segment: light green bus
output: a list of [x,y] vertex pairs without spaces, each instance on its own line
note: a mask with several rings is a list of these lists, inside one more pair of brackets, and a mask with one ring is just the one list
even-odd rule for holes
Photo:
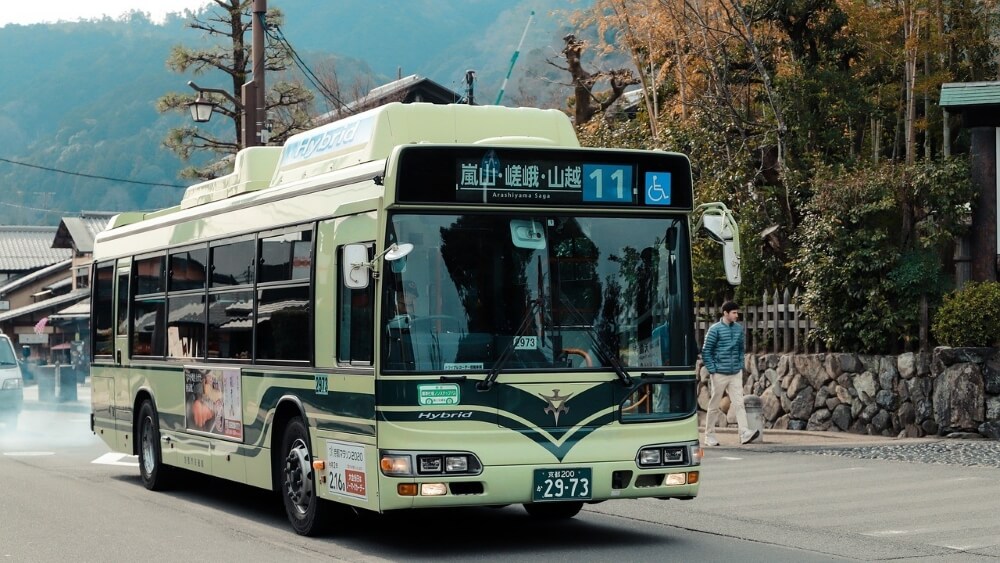
[[347,506],[377,512],[416,508],[521,504],[536,518],[570,518],[586,503],[645,497],[691,499],[698,494],[701,453],[698,440],[690,242],[694,231],[703,226],[723,242],[729,271],[738,278],[738,234],[730,212],[718,203],[694,210],[689,159],[669,152],[581,149],[567,116],[555,110],[394,103],[293,136],[283,147],[254,147],[237,154],[232,174],[187,188],[179,207],[117,216],[95,242],[92,303],[92,429],[115,451],[138,455],[142,482],[151,490],[166,488],[181,469],[279,491],[295,532],[316,535]]

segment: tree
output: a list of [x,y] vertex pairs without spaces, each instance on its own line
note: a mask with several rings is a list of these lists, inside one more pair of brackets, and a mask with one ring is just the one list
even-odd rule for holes
[[[190,72],[195,76],[220,72],[229,77],[229,89],[236,100],[241,99],[241,89],[251,73],[251,45],[245,38],[252,25],[252,0],[213,0],[215,5],[207,11],[194,16],[187,27],[203,32],[214,44],[200,48],[190,48],[184,45],[175,45],[167,61],[168,68],[178,73]],[[234,155],[241,149],[242,109],[223,97],[205,94],[218,104],[213,111],[228,118],[232,124],[232,135],[212,133],[191,125],[172,129],[163,144],[188,163],[195,153],[206,152],[221,158]],[[287,80],[270,81],[265,107],[273,127],[269,144],[280,144],[291,135],[307,128],[313,94],[300,83]],[[290,61],[290,55],[280,43],[272,40],[265,50],[264,67],[269,76],[285,71]],[[157,108],[161,113],[171,111],[188,112],[188,106],[195,98],[195,93],[188,94],[173,92],[159,98]],[[220,166],[212,163],[204,166],[191,166],[181,171],[181,177],[207,179],[220,175]],[[266,17],[268,27],[280,26],[284,15],[278,10],[269,10]]]
[[[586,46],[585,42],[570,33],[563,38],[565,46],[562,52],[568,67],[558,67],[570,73],[574,92],[572,104],[574,109],[575,124],[578,128],[590,121],[596,114],[605,110],[620,98],[627,86],[640,83],[630,69],[623,68],[606,71],[588,72],[582,65],[582,54]],[[599,94],[593,91],[598,82],[605,79],[609,82],[610,92]]]
[[[896,0],[888,3],[851,0],[597,0],[576,17],[578,36],[597,31],[593,49],[606,58],[627,57],[638,72],[646,102],[634,121],[606,120],[579,130],[582,144],[672,150],[687,154],[692,162],[697,202],[722,200],[735,212],[743,234],[743,285],[736,290],[739,301],[753,304],[762,293],[800,283],[828,342],[849,348],[879,349],[912,344],[922,295],[933,306],[946,279],[957,226],[941,227],[943,217],[960,217],[970,200],[962,167],[942,160],[941,110],[934,102],[943,82],[988,80],[996,76],[1000,12],[997,0]],[[714,248],[704,254],[696,243],[693,254],[698,298],[715,299],[734,291],[723,280]],[[947,198],[930,198],[937,190],[951,190]],[[959,136],[955,145],[959,153],[968,137]],[[941,239],[928,236],[927,229],[944,233]],[[854,255],[848,262],[828,257]]]

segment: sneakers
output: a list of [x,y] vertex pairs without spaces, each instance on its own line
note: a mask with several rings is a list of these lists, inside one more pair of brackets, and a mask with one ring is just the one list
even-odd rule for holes
[[719,443],[717,439],[713,436],[706,436],[705,439],[705,445],[710,446],[719,446]]
[[747,444],[757,439],[760,435],[760,430],[747,430],[741,434],[741,444]]

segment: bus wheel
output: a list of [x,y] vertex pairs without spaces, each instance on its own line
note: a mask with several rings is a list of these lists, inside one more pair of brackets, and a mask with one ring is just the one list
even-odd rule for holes
[[523,505],[528,514],[535,518],[549,520],[559,520],[573,518],[582,510],[583,502],[554,502],[552,503],[532,503]]
[[160,441],[160,435],[157,412],[150,400],[145,400],[139,409],[138,428],[133,432],[139,441],[139,449],[138,454],[141,479],[145,487],[150,490],[162,490],[170,486],[172,469],[163,465]]
[[300,535],[313,536],[322,532],[327,509],[326,502],[319,498],[316,489],[316,481],[312,465],[312,456],[310,451],[308,430],[302,420],[298,417],[290,420],[285,428],[282,443],[282,496],[287,515],[295,531]]

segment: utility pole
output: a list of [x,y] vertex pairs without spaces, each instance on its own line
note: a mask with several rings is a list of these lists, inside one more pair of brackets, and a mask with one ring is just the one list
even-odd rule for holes
[[475,70],[467,70],[465,75],[466,87],[466,103],[469,105],[474,105],[474,90]]
[[267,144],[267,132],[265,126],[266,111],[265,98],[266,91],[264,71],[264,64],[265,56],[264,51],[265,19],[267,8],[267,0],[254,0],[252,15],[252,79],[242,86],[242,103],[244,111],[243,120],[243,147],[260,146]]
[[188,85],[198,92],[197,100],[189,104],[193,120],[198,123],[208,122],[217,104],[209,99],[205,99],[202,94],[206,92],[218,94],[226,98],[240,115],[242,127],[240,143],[243,148],[267,145],[269,131],[266,124],[266,103],[264,34],[265,35],[266,0],[254,0],[252,12],[252,44],[251,53],[252,65],[251,69],[252,75],[251,79],[242,85],[240,101],[224,90],[212,88],[203,88],[188,80]]

